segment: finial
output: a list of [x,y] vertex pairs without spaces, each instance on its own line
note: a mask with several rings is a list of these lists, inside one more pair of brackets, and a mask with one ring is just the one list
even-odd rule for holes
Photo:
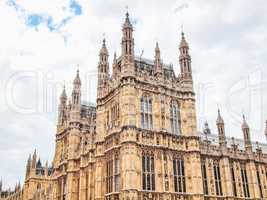
[[125,21],[123,26],[124,28],[129,27],[127,28],[132,28],[132,25],[129,18],[128,6],[126,6],[126,16]]
[[183,40],[185,37],[184,35],[183,24],[181,26],[181,34]]
[[77,74],[79,74],[79,70],[80,66],[81,65],[77,64]]
[[156,50],[159,50],[159,45],[157,40],[156,45]]
[[103,46],[105,46],[106,42],[106,33],[104,31],[103,36]]
[[126,5],[125,9],[126,7],[126,17],[129,17],[128,9],[128,5]]
[[33,156],[35,156],[36,158],[37,154],[37,150],[35,148]]

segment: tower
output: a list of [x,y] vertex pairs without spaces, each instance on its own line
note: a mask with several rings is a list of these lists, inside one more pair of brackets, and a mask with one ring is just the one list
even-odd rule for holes
[[247,123],[244,114],[243,116],[243,122],[241,128],[242,126],[242,130],[244,139],[245,150],[248,152],[252,152],[252,145],[250,135],[250,129]]
[[162,65],[160,53],[160,49],[157,41],[155,49],[155,61],[154,59],[155,67],[155,75],[157,76],[161,76],[162,74]]
[[185,81],[192,81],[192,76],[191,61],[191,57],[189,53],[189,46],[185,38],[184,32],[182,32],[181,35],[181,39],[179,47],[180,54],[179,59],[181,75],[181,79]]
[[133,73],[134,71],[134,46],[133,31],[133,27],[130,21],[129,17],[129,13],[127,11],[125,21],[122,28],[122,32],[123,32],[121,45],[122,51],[122,67],[123,65],[122,72],[123,72],[128,75]]
[[99,55],[98,72],[98,81],[97,94],[97,98],[102,98],[105,94],[107,90],[108,85],[109,73],[109,67],[108,58],[109,56],[108,51],[106,45],[106,41],[107,40],[103,39],[102,47],[100,50]]
[[218,110],[218,114],[216,122],[217,128],[218,129],[219,143],[220,147],[221,147],[225,148],[226,146],[226,141],[225,132],[224,121],[222,117],[221,118],[220,110]]

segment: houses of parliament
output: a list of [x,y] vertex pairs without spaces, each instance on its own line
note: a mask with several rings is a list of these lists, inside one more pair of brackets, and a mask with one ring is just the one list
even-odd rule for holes
[[[111,74],[108,59],[109,55],[105,38],[99,53],[97,92],[97,98],[96,107],[82,102],[81,89],[82,85],[78,70],[74,79],[72,93],[68,98],[64,87],[58,108],[58,117],[54,158],[51,166],[40,161],[36,152],[29,156],[26,166],[25,179],[22,185],[17,185],[15,190],[3,190],[0,182],[0,200],[7,200],[226,200],[267,199],[267,145],[252,142],[250,128],[244,115],[240,129],[243,133],[243,140],[226,137],[225,127],[223,117],[219,110],[216,122],[217,128],[217,134],[211,133],[207,122],[203,131],[197,131],[196,101],[193,83],[193,77],[189,45],[183,32],[177,44],[177,57],[180,67],[180,75],[175,75],[172,65],[163,64],[159,44],[155,43],[155,55],[153,60],[135,57],[134,46],[133,27],[127,11],[122,28],[121,51],[121,56],[114,55]],[[267,129],[263,134],[267,135]]]

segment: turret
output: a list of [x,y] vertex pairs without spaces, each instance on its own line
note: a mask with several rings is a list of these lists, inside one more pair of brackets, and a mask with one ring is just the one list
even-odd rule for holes
[[80,119],[81,103],[81,82],[79,74],[79,70],[77,70],[77,73],[75,78],[73,82],[73,86],[72,97],[70,113],[70,118],[71,122],[76,121]]
[[243,122],[241,128],[242,128],[244,140],[245,150],[249,152],[252,152],[252,145],[250,137],[250,130],[245,118],[244,114],[243,117]]
[[109,57],[108,51],[106,46],[106,42],[104,38],[103,40],[102,47],[100,50],[99,56],[98,71],[98,81],[97,94],[97,98],[102,98],[106,90],[108,85],[109,74],[109,70],[108,55]]
[[222,147],[226,147],[226,141],[225,132],[224,121],[222,117],[221,118],[220,110],[218,110],[218,114],[217,118],[216,123],[218,129],[219,141],[219,145]]
[[162,75],[162,63],[160,53],[160,49],[157,41],[155,51],[155,58],[154,62],[155,66],[155,75],[158,76]]
[[134,46],[133,31],[133,27],[130,21],[129,17],[129,13],[127,11],[125,21],[123,25],[122,30],[123,33],[121,45],[122,47],[122,66],[125,68],[121,69],[126,73],[133,72],[134,68]]
[[189,54],[189,46],[185,38],[184,33],[183,31],[181,34],[181,41],[179,47],[180,54],[179,59],[181,75],[182,80],[187,80],[191,81],[192,79],[191,59],[191,56]]
[[60,97],[60,103],[58,109],[58,127],[62,126],[66,123],[67,117],[67,97],[65,89],[65,85],[62,92],[62,93]]

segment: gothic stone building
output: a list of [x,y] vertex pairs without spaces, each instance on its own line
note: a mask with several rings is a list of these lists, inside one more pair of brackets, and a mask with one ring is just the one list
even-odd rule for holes
[[73,90],[69,102],[64,88],[60,100],[56,141],[55,154],[52,167],[44,166],[37,159],[36,151],[28,160],[25,181],[19,195],[15,196],[18,192],[8,196],[7,199],[32,200],[36,199],[49,200],[169,200],[216,200],[267,199],[267,156],[264,152],[266,145],[252,143],[250,135],[250,130],[245,118],[241,127],[244,136],[243,140],[230,139],[226,137],[223,119],[219,111],[216,123],[218,128],[218,135],[211,134],[207,124],[203,132],[197,132],[196,115],[196,105],[193,83],[191,60],[188,43],[183,32],[179,47],[180,74],[176,77],[172,65],[163,64],[158,43],[155,48],[155,58],[152,60],[136,57],[134,51],[133,27],[127,14],[122,29],[121,54],[118,58],[114,55],[111,76],[108,61],[109,54],[104,40],[99,54],[97,96],[97,106],[83,104],[81,100],[81,82],[78,71],[73,83]]

